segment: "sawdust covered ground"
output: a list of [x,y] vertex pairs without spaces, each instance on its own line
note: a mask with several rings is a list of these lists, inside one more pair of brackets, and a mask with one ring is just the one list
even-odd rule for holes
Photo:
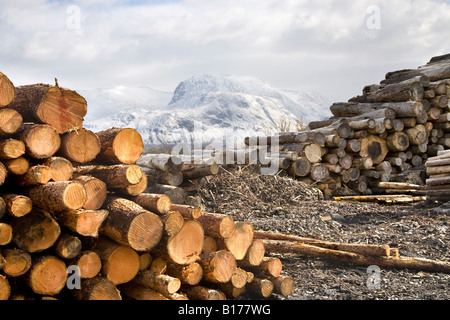
[[[437,205],[430,205],[423,203],[400,205],[389,205],[373,203],[357,203],[326,201],[317,190],[286,176],[261,176],[255,167],[239,167],[234,169],[230,169],[218,176],[208,178],[207,184],[197,191],[207,211],[231,215],[237,221],[250,221],[258,229],[344,243],[388,244],[394,248],[398,248],[401,256],[426,258],[450,262],[449,210],[439,210]],[[294,293],[286,299],[294,300],[367,300],[372,299],[395,300],[450,300],[450,274],[381,268],[379,289],[370,289],[367,284],[368,279],[374,276],[363,266],[355,266],[294,254],[272,254],[280,258],[283,264],[283,274],[292,276],[296,284]],[[269,299],[285,299],[273,294]]]

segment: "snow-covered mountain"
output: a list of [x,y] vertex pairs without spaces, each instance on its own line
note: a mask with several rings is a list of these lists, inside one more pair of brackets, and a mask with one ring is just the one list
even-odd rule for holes
[[275,134],[281,130],[296,130],[297,119],[306,123],[331,117],[329,109],[331,102],[325,97],[317,93],[288,91],[278,89],[263,81],[251,77],[232,75],[217,76],[211,75],[195,76],[180,83],[173,93],[162,92],[144,87],[135,88],[119,87],[111,89],[101,89],[86,91],[79,91],[88,101],[88,114],[85,118],[85,127],[97,132],[111,127],[130,127],[138,130],[147,146],[158,145],[170,145],[195,142],[209,145],[213,141],[243,141],[243,137]]

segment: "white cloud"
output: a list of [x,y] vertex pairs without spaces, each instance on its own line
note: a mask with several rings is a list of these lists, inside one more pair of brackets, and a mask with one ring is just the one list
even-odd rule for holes
[[[12,1],[0,0],[0,70],[26,82],[44,82],[41,78],[53,73],[63,75],[69,85],[82,88],[143,84],[166,90],[173,90],[178,83],[196,73],[235,73],[259,77],[277,86],[292,89],[308,88],[321,91],[333,100],[346,99],[359,92],[364,85],[380,81],[386,72],[407,67],[416,67],[427,62],[431,56],[449,52],[448,33],[450,26],[450,6],[447,2],[435,0],[367,0],[359,1],[341,0],[301,1],[295,0],[194,0],[176,1],[76,0],[72,1],[28,0]],[[374,5],[380,8],[380,30],[367,29],[367,8]],[[68,28],[68,19],[73,18],[73,12],[67,12],[67,8],[72,5],[80,7],[79,28]]]

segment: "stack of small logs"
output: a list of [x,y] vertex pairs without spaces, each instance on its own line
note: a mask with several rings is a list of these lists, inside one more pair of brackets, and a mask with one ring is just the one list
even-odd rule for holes
[[[406,183],[424,186],[427,178],[425,164],[429,157],[436,157],[439,152],[450,148],[450,54],[432,58],[428,64],[416,69],[391,72],[386,74],[386,79],[375,85],[369,85],[364,88],[361,96],[354,97],[347,102],[335,103],[329,108],[334,116],[327,120],[311,122],[306,132],[281,133],[277,136],[246,138],[245,142],[249,146],[267,147],[268,153],[272,152],[282,166],[291,175],[308,183],[317,185],[327,196],[342,195],[359,195],[384,194],[385,188],[379,186],[380,182]],[[273,147],[275,141],[279,148]]]
[[113,128],[95,133],[81,127],[88,108],[85,99],[73,91],[54,85],[39,84],[16,87],[4,74],[0,73],[0,300],[48,299],[113,300],[127,299],[190,300],[235,298],[245,293],[257,297],[268,297],[273,293],[289,296],[295,287],[292,278],[281,274],[282,266],[279,259],[267,255],[262,241],[255,238],[253,225],[247,222],[236,222],[229,216],[204,212],[198,207],[173,203],[168,195],[159,192],[149,193],[150,181],[167,181],[155,170],[181,172],[183,176],[194,179],[200,170],[191,170],[158,157],[149,161],[154,168],[141,167],[137,163],[143,152],[144,145],[138,132],[128,128]]
[[449,201],[450,197],[450,150],[446,150],[444,151],[439,151],[436,157],[429,158],[425,165],[426,165],[427,174],[429,177],[426,181],[426,192],[427,200],[432,201],[440,201],[445,202]]

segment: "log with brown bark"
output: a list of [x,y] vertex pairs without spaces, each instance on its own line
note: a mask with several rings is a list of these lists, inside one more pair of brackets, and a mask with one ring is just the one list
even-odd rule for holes
[[169,196],[162,194],[143,193],[139,195],[131,198],[131,200],[135,202],[144,208],[156,214],[161,215],[165,214],[171,210],[172,202]]
[[84,187],[81,183],[74,181],[61,181],[57,182],[51,182],[37,186],[31,187],[26,190],[26,195],[32,200],[33,204],[43,209],[51,212],[58,211],[77,210],[82,208],[87,199],[86,191]]
[[87,113],[87,101],[75,91],[56,86],[40,84],[21,86],[16,88],[16,96],[14,100],[8,107],[17,110],[23,116],[25,121],[48,124],[55,128],[59,134],[72,130],[82,128],[84,117]]
[[142,179],[145,174],[141,168],[137,165],[132,164],[130,165],[121,164],[117,165],[100,165],[78,166],[75,167],[74,172],[77,176],[80,175],[91,175],[105,182],[108,188],[123,188],[131,185],[135,185],[139,183]]
[[249,248],[252,245],[253,241],[254,227],[251,223],[243,221],[235,222],[235,226],[233,234],[229,237],[224,239],[219,239],[219,247],[228,251],[233,255],[236,260],[242,260],[244,259]]
[[235,223],[232,217],[227,215],[218,214],[212,213],[203,213],[197,220],[202,226],[206,235],[212,236],[212,237],[225,239],[231,237],[235,231]]
[[220,250],[215,252],[201,254],[199,262],[203,269],[203,279],[208,282],[217,283],[225,283],[231,280],[231,278],[237,266],[236,261],[234,257],[229,251],[224,250]]
[[4,199],[6,207],[6,213],[13,217],[22,217],[28,214],[32,209],[32,203],[31,199],[23,195],[13,194],[3,194],[0,196]]
[[61,225],[82,236],[95,238],[99,236],[99,231],[104,221],[109,213],[107,210],[94,210],[81,209],[77,210],[71,210],[60,212],[54,212],[53,214]]

